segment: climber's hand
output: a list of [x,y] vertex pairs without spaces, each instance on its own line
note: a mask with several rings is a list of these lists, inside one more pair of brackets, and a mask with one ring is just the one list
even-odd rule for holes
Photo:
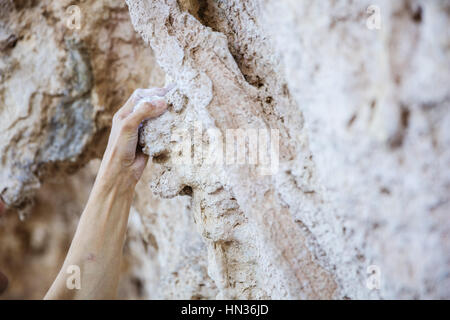
[[[162,97],[167,93],[167,88],[154,88],[152,89],[137,89],[121,109],[114,115],[111,132],[108,143],[102,162],[99,173],[102,180],[108,184],[122,183],[122,186],[126,188],[133,187],[140,178],[148,160],[148,156],[144,154],[137,148],[138,140],[138,130],[141,123],[147,119],[157,117],[163,113],[168,107]],[[150,102],[140,103],[138,108],[134,110],[137,103],[144,97],[149,97],[151,96],[159,96],[161,98]]]
[[[137,150],[139,126],[143,120],[161,115],[167,108],[166,104],[162,98],[166,93],[168,89],[149,89],[147,90],[137,90],[120,110],[115,114],[107,147],[102,160],[101,166],[84,211],[81,216],[75,235],[63,265],[57,277],[46,295],[44,299],[113,299],[116,295],[120,273],[123,248],[135,186],[140,177],[147,162],[147,157]],[[79,266],[82,285],[76,290],[68,289],[67,282],[68,267]],[[152,102],[140,104],[138,108],[134,108],[142,97],[156,97]]]

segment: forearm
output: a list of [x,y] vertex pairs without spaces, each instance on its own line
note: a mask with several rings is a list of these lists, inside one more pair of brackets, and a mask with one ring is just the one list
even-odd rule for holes
[[[141,123],[146,119],[159,116],[166,110],[167,104],[161,99],[144,102],[135,107],[142,97],[164,96],[169,89],[161,88],[136,90],[124,106],[114,115],[112,127],[107,146],[97,178],[85,209],[82,215],[72,243],[63,266],[50,289],[44,299],[110,299],[115,297],[119,279],[122,256],[122,251],[126,233],[129,212],[135,187],[148,161],[148,157],[138,150],[138,130]],[[71,283],[79,272],[79,286]]]
[[[108,179],[98,178],[94,186],[85,209],[81,216],[79,224],[64,264],[57,278],[47,294],[45,299],[109,299],[114,298],[117,290],[122,256],[122,251],[126,233],[129,212],[134,190],[132,186],[124,188],[125,181],[118,181],[114,183],[105,183]],[[80,289],[69,289],[66,283],[69,276],[68,272],[70,266],[80,267]]]

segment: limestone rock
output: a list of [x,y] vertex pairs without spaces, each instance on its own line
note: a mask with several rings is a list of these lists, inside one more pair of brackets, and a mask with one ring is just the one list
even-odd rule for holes
[[70,7],[71,1],[7,1],[2,1],[2,13],[0,17],[0,121],[1,158],[0,175],[0,195],[9,207],[24,208],[32,201],[35,192],[44,178],[58,170],[74,171],[91,158],[101,156],[104,148],[112,114],[127,98],[135,88],[148,86],[149,81],[158,69],[154,67],[151,49],[145,47],[134,31],[130,23],[126,6],[120,1],[98,1],[94,3],[82,2],[76,6],[76,10]]
[[[195,220],[208,246],[209,273],[220,290],[220,298],[332,298],[335,294],[336,286],[334,278],[307,248],[307,233],[296,224],[275,187],[276,177],[258,175],[252,168],[236,166],[220,166],[213,171],[200,165],[173,165],[182,155],[171,151],[164,159],[152,185],[154,192],[164,197],[172,197],[187,190],[191,193]],[[285,114],[275,114],[272,103],[276,93],[281,91],[280,100],[285,103],[292,103],[283,93],[283,82],[279,81],[273,88],[261,89],[257,75],[248,74],[256,83],[248,82],[228,48],[230,43],[225,35],[214,31],[180,8],[176,1],[128,1],[132,20],[136,29],[152,47],[160,65],[168,76],[188,99],[188,104],[178,116],[176,127],[181,128],[187,124],[186,131],[195,130],[190,124],[198,123],[205,129],[217,128],[225,134],[225,129],[252,128],[257,129],[276,128],[281,130],[281,136],[287,136],[289,130],[302,132],[302,119],[288,128],[280,125]],[[280,148],[280,158],[293,160],[297,147],[294,140],[283,139]],[[257,62],[274,75],[273,84],[278,81],[274,63],[262,59]],[[150,120],[149,130],[157,130]]]
[[[147,47],[133,29],[126,6],[121,0],[91,2],[74,2],[79,8],[70,10],[70,1],[1,1],[0,20],[0,78],[1,148],[0,183],[2,196],[11,211],[0,216],[0,272],[4,272],[10,281],[9,288],[0,298],[41,299],[50,286],[61,265],[73,235],[79,217],[84,207],[98,167],[90,165],[82,170],[85,161],[102,156],[113,114],[136,88],[145,88],[164,85],[164,74],[155,63],[151,49]],[[119,290],[119,298],[136,299],[162,298],[211,299],[217,295],[217,289],[207,273],[206,247],[195,229],[186,197],[180,200],[164,200],[153,196],[148,188],[138,188],[124,252],[124,263]],[[72,15],[79,9],[81,14],[80,29],[73,29]],[[22,223],[14,213],[18,208],[23,213],[25,208],[32,214]],[[179,100],[184,98],[176,94],[168,100]],[[181,217],[178,209],[184,207]],[[67,172],[75,174],[67,177]]]
[[[167,146],[164,157],[156,157],[154,175],[150,184],[153,191],[166,198],[190,193],[196,225],[208,247],[208,271],[219,289],[220,298],[450,298],[448,221],[450,174],[449,49],[450,11],[446,1],[297,1],[223,1],[127,0],[134,28],[154,50],[158,63],[189,101],[179,114],[172,112],[172,136],[194,136],[197,128],[218,130],[222,139],[229,129],[276,129],[279,133],[279,167],[277,173],[261,177],[254,166],[204,166],[204,154],[196,154],[196,149],[207,150],[211,137],[206,134],[189,143],[187,148],[199,162],[179,161],[183,154],[177,146],[177,137]],[[168,133],[169,127],[157,122],[148,122],[143,141],[156,132]],[[382,29],[368,28],[368,21],[379,8]],[[378,291],[369,285],[375,273],[381,281]],[[184,135],[173,134],[178,130],[184,130]],[[149,139],[147,149],[153,148]]]
[[[31,219],[22,223],[11,213],[0,217],[0,269],[11,281],[2,298],[41,298],[58,270],[95,174],[95,169],[68,177],[65,173],[77,171],[90,159],[101,157],[113,113],[135,89],[172,83],[177,88],[168,95],[169,110],[161,117],[144,123],[139,140],[152,159],[137,188],[130,219],[119,298],[207,299],[222,298],[359,299],[450,298],[450,224],[448,220],[450,187],[450,7],[447,0],[352,1],[278,0],[127,0],[128,7],[120,0],[82,1],[4,1],[0,2],[0,196],[11,209],[32,210]],[[226,153],[236,147],[236,158]],[[249,147],[239,160],[239,150]],[[37,194],[35,206],[28,205]]]

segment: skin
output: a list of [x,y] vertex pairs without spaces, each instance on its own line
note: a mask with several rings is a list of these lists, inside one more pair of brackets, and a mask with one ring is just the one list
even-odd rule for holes
[[0,217],[2,217],[6,208],[5,207],[5,206],[2,200],[0,198]]
[[[8,286],[8,279],[0,270],[0,295],[4,293],[6,290]],[[0,198],[0,216],[1,218],[4,213],[5,209],[5,206],[2,200]]]
[[[0,295],[7,289],[8,285],[8,279],[0,270]],[[0,202],[0,218],[3,214],[3,212],[5,208],[3,203],[1,199]]]
[[[166,110],[167,106],[163,99],[142,104],[138,109],[133,112],[134,107],[143,96],[164,96],[168,90],[164,88],[153,89],[137,89],[127,102],[114,116],[109,140],[97,177],[85,208],[82,214],[73,240],[63,265],[55,280],[44,299],[114,299],[116,295],[119,279],[123,245],[125,240],[128,218],[135,187],[143,172],[149,158],[137,149],[139,126],[143,120],[159,116]],[[68,289],[67,282],[73,283],[71,279],[76,273],[72,266],[80,267],[80,289]]]

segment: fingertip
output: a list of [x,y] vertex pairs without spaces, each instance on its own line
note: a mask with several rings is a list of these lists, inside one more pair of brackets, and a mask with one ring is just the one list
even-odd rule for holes
[[133,112],[126,118],[126,122],[132,124],[133,128],[139,126],[141,122],[149,119],[157,117],[164,113],[165,110],[167,110],[167,105],[165,101],[161,99],[150,101],[143,101],[138,104]]
[[151,118],[156,117],[160,115],[167,109],[167,105],[166,101],[162,99],[158,99],[150,102],[147,102],[143,103],[143,111],[141,112],[145,113],[146,118]]
[[160,99],[156,100],[152,102],[155,108],[162,109],[164,110],[167,109],[168,105],[166,101],[163,99]]
[[139,180],[141,176],[143,171],[147,165],[149,158],[149,156],[140,151],[141,152],[137,152],[136,155],[135,161],[133,167],[135,171],[136,179]]

